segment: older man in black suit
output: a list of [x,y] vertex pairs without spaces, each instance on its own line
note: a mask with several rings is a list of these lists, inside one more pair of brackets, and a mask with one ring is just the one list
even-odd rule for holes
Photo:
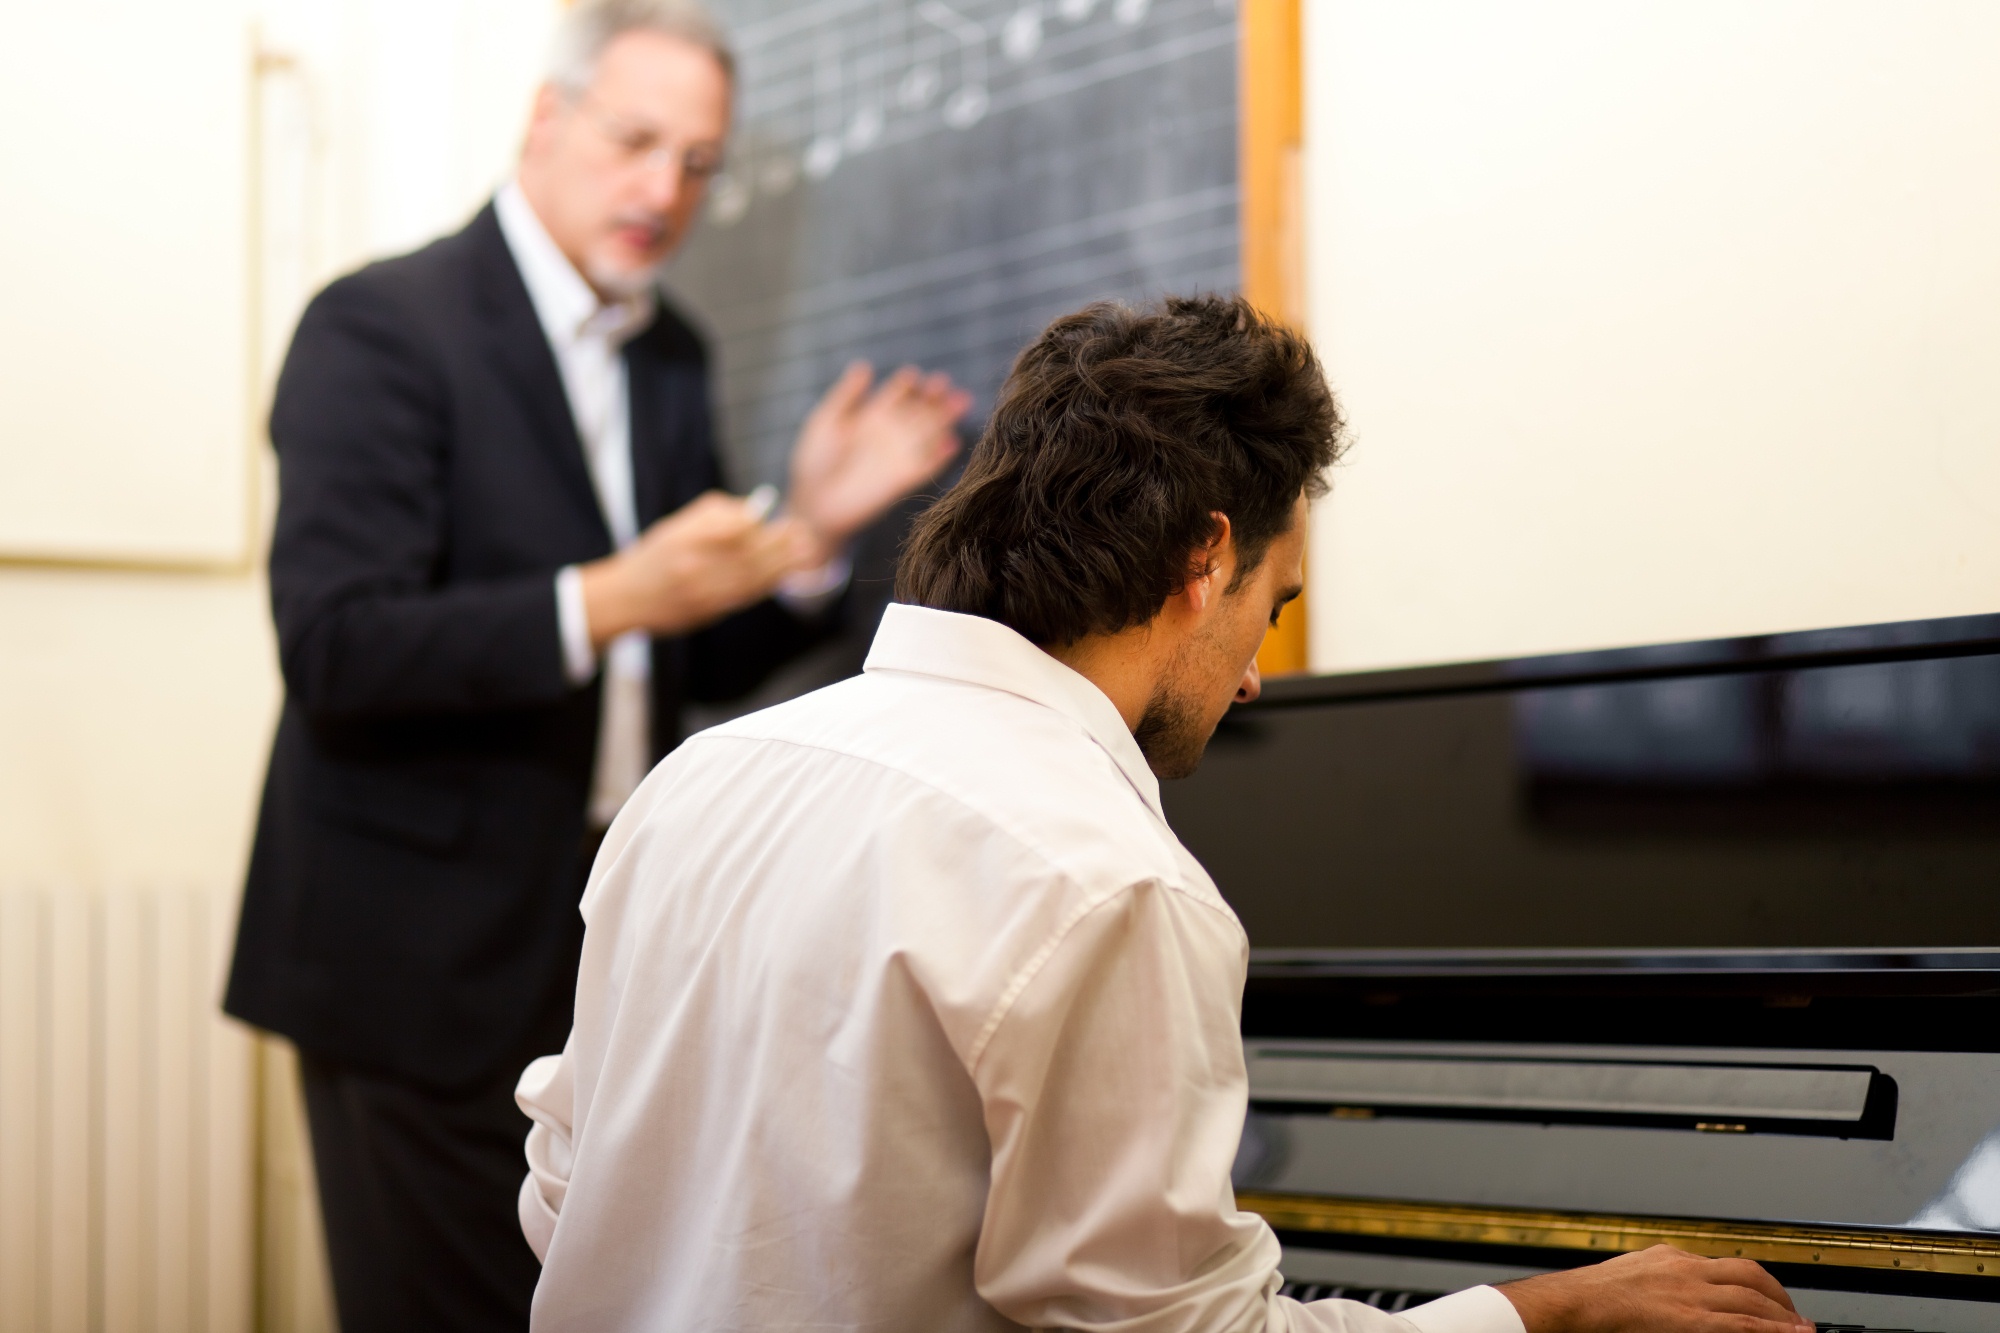
[[513,1081],[529,1058],[560,1049],[567,1033],[581,930],[576,898],[603,827],[654,761],[675,744],[682,702],[739,696],[838,622],[848,541],[946,463],[968,398],[942,378],[904,369],[875,387],[866,367],[851,367],[804,423],[783,509],[721,492],[700,337],[657,296],[656,272],[690,227],[726,139],[733,68],[721,36],[693,0],[586,0],[566,16],[551,81],[539,92],[516,178],[460,233],[334,282],[306,310],[279,383],[271,424],[284,488],[270,560],[273,603],[287,690],[261,808],[226,1009],[298,1043],[340,1318],[345,1331],[525,1328],[537,1268],[514,1219],[527,1121],[512,1105]]

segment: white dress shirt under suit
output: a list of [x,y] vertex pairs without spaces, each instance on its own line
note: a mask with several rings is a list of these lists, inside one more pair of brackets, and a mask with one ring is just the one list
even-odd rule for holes
[[892,605],[860,677],[695,736],[650,774],[611,828],[582,903],[587,925],[574,1028],[563,1055],[537,1061],[522,1077],[517,1098],[534,1121],[520,1203],[523,1228],[545,1266],[534,1304],[536,1329],[991,1330],[1024,1326],[1129,1333],[1523,1333],[1507,1298],[1485,1286],[1397,1315],[1343,1300],[1304,1305],[1277,1295],[1279,1244],[1262,1219],[1236,1209],[1229,1178],[1248,1099],[1238,1023],[1248,941],[1233,912],[1163,819],[1157,782],[1111,701],[1086,679],[992,620]]
[[[509,180],[495,195],[496,217],[553,353],[602,514],[616,548],[623,549],[638,538],[631,452],[630,401],[623,346],[656,318],[658,296],[652,286],[614,303],[604,303],[559,248],[516,183]],[[605,650],[602,710],[588,819],[595,828],[605,828],[651,767],[651,641],[645,630],[633,630],[616,637]],[[585,685],[600,666],[589,632],[579,568],[569,565],[556,575],[556,600],[565,671],[572,685]],[[787,582],[778,593],[797,613],[820,612],[845,585],[850,568],[844,557]]]

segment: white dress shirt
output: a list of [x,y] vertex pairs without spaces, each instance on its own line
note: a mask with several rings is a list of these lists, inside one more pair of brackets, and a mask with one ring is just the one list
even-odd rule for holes
[[[632,458],[628,376],[623,345],[656,318],[658,297],[653,287],[614,303],[603,302],[554,241],[515,181],[506,182],[495,195],[497,220],[553,353],[605,524],[619,550],[631,544],[638,534]],[[634,629],[613,639],[605,651],[601,719],[588,815],[592,827],[605,828],[651,767],[651,644],[647,632]],[[589,633],[579,568],[569,565],[556,575],[556,605],[566,675],[573,685],[586,685],[600,664]],[[811,615],[823,609],[845,587],[852,567],[844,555],[817,570],[792,575],[778,594],[796,612]]]
[[[549,235],[516,183],[509,181],[495,195],[496,217],[553,353],[605,522],[617,547],[627,547],[638,535],[631,455],[629,397],[623,344],[655,318],[657,297],[651,288],[616,303],[604,304]],[[595,827],[606,826],[651,765],[650,687],[651,644],[644,630],[622,634],[607,646],[597,755],[588,814]],[[586,684],[599,667],[585,615],[580,572],[572,565],[556,575],[556,599],[565,670],[572,684]]]
[[520,1204],[524,1232],[545,1265],[533,1308],[536,1330],[992,1330],[1024,1326],[1137,1333],[1523,1333],[1511,1303],[1482,1287],[1397,1315],[1345,1300],[1303,1305],[1277,1295],[1279,1244],[1262,1219],[1236,1209],[1229,1179],[1248,1100],[1238,1021],[1248,942],[1233,912],[1163,819],[1157,782],[1114,706],[1092,683],[1003,626],[983,619],[899,605],[889,607],[862,676],[695,736],[651,773],[611,828],[582,901],[587,924],[574,1027],[563,1054],[530,1065],[516,1095],[534,1122]]

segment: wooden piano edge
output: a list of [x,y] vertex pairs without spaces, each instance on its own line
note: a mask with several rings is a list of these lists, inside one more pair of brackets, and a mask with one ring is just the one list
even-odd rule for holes
[[1260,1214],[1275,1230],[1385,1239],[1595,1252],[1608,1256],[1665,1243],[1705,1257],[1742,1257],[1762,1262],[2000,1278],[2000,1240],[1959,1234],[1583,1213],[1244,1191],[1237,1194],[1238,1207]]

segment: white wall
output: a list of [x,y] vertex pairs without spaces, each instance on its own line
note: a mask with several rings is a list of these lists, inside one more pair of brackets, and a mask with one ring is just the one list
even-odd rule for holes
[[1315,524],[1311,589],[1314,665],[1347,669],[2000,610],[2000,153],[2000,5],[1963,0],[1308,0],[1306,22],[1309,315],[1358,440]]

